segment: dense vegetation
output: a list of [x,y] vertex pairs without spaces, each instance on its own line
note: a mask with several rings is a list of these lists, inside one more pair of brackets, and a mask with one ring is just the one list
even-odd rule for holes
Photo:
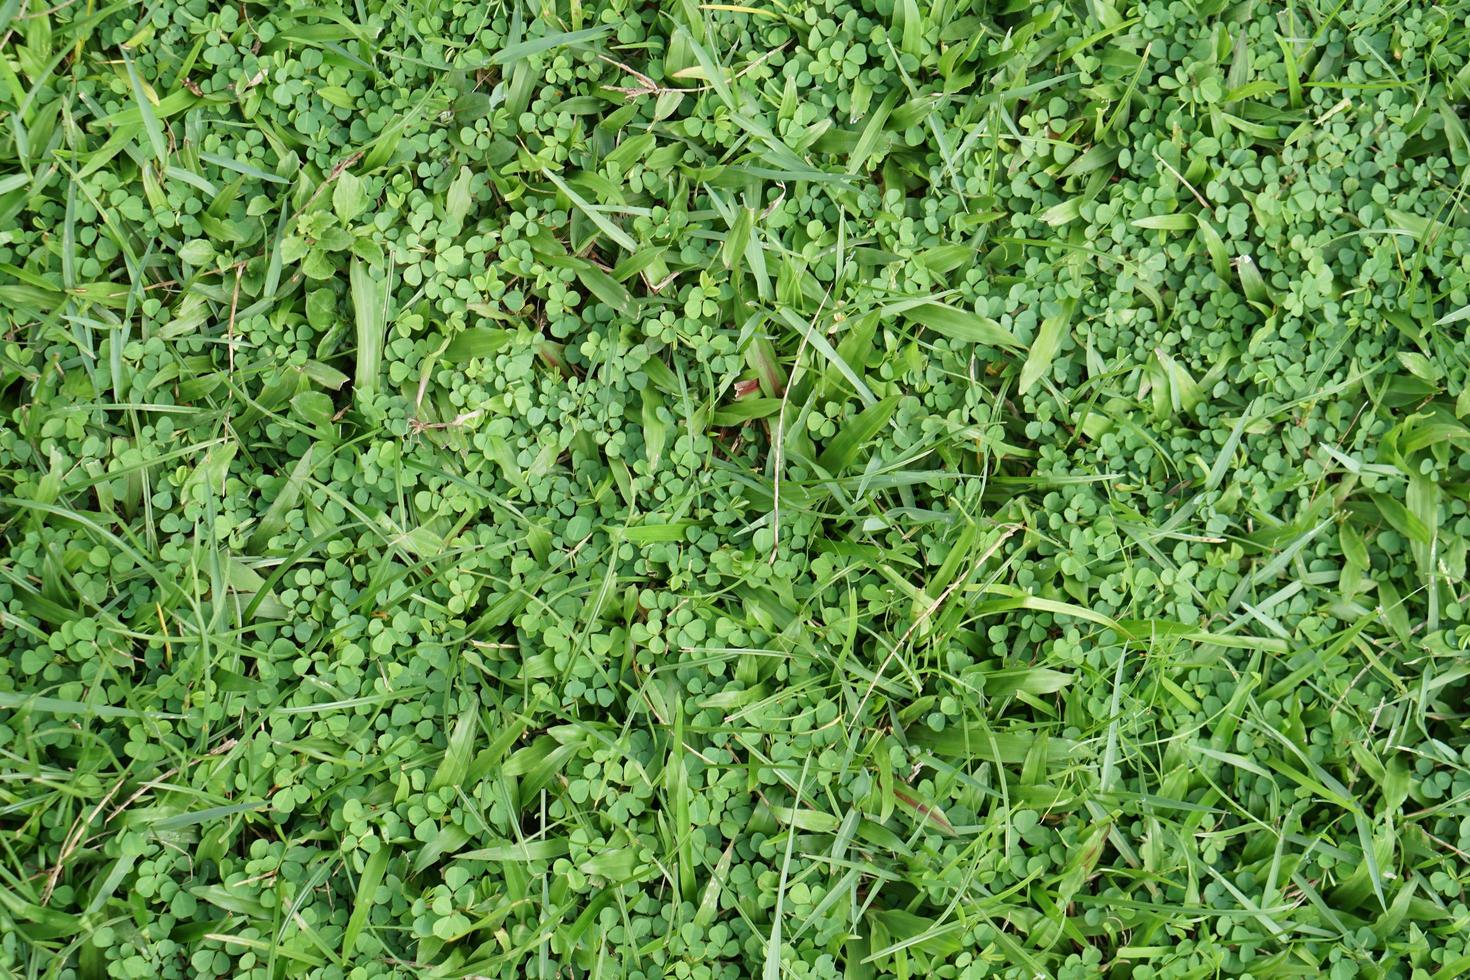
[[1466,552],[1470,531],[1470,214],[1470,37],[1466,4],[1394,0],[751,0],[744,2],[377,0],[0,1],[0,973],[24,978],[504,978],[1463,977],[1470,973],[1470,743]]

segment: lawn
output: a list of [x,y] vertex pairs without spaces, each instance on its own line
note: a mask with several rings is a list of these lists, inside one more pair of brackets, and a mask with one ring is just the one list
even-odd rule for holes
[[1470,631],[1465,563],[1470,532],[1470,4],[1391,0],[496,0],[0,0],[0,977],[47,978],[880,980],[1284,977],[1455,979],[1470,976]]

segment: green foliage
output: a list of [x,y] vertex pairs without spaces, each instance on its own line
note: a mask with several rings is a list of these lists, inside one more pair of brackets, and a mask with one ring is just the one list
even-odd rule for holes
[[1470,220],[1466,213],[1470,41],[1463,2],[792,0],[765,3],[121,2],[0,3],[0,973],[36,977],[964,978],[1211,977],[1451,978],[1470,974],[1467,542],[1470,538]]

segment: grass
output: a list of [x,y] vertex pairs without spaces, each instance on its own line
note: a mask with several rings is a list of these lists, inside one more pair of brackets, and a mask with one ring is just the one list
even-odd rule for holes
[[1470,59],[1463,4],[866,3],[461,5],[416,0],[293,7],[0,1],[0,975],[21,977],[864,978],[1325,976],[1446,980],[1465,975],[1470,796],[1464,575],[1470,530],[1465,103]]

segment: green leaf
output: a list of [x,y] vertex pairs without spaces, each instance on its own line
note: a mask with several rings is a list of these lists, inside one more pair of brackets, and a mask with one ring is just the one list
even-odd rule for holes
[[858,457],[863,447],[881,432],[891,418],[899,403],[898,395],[893,395],[867,407],[845,425],[831,441],[818,459],[818,464],[830,472],[839,472],[853,463]]
[[950,338],[969,343],[982,344],[1001,347],[1019,348],[1019,344],[1013,335],[997,322],[986,316],[937,303],[924,303],[905,310],[904,315],[915,323]]
[[982,726],[959,725],[936,733],[926,727],[910,730],[907,734],[910,743],[946,758],[974,759],[1013,765],[1022,764],[1034,747],[1039,746],[1048,760],[1055,763],[1064,762],[1079,750],[1077,746],[1068,740],[1029,732],[993,732]]
[[119,49],[128,76],[135,107],[143,129],[146,134],[155,159],[160,166],[165,165],[168,155],[168,146],[162,125],[155,110],[154,103],[132,60],[125,50]]
[[1071,684],[1075,678],[1070,673],[1039,667],[1022,667],[983,672],[981,676],[987,695],[998,697],[1017,693],[1044,695],[1056,693]]
[[564,838],[556,838],[506,843],[462,852],[456,855],[457,860],[492,862],[518,862],[522,863],[553,860],[571,853],[568,841]]
[[492,356],[512,343],[515,335],[509,330],[497,328],[473,328],[455,335],[443,353],[443,358],[450,363],[466,363],[472,359]]
[[361,179],[349,171],[344,171],[338,175],[333,188],[332,197],[333,210],[344,226],[350,224],[366,207],[368,203]]
[[1166,214],[1146,217],[1134,220],[1132,224],[1137,227],[1150,230],[1177,231],[1183,231],[1190,230],[1199,226],[1200,220],[1189,214]]
[[1036,337],[1032,343],[1026,360],[1021,369],[1017,392],[1023,395],[1032,388],[1038,380],[1046,376],[1061,345],[1062,337],[1070,325],[1074,303],[1067,301],[1060,312],[1043,320]]
[[196,267],[203,267],[212,264],[216,253],[213,244],[205,239],[193,239],[180,248],[178,253],[180,258],[190,265]]
[[473,204],[471,189],[473,173],[468,166],[462,166],[447,192],[445,210],[447,220],[452,229],[461,227]]
[[462,712],[450,734],[444,756],[430,781],[429,788],[433,790],[448,786],[459,786],[468,773],[474,751],[475,736],[478,731],[478,710],[476,706],[469,706]]
[[325,428],[330,427],[335,411],[335,406],[330,396],[318,391],[303,391],[291,398],[291,405],[296,414],[310,425]]
[[554,172],[546,169],[545,176],[568,198],[572,205],[585,215],[599,230],[615,243],[631,253],[637,252],[639,248],[638,244],[599,210],[591,205]]
[[386,332],[388,293],[387,283],[360,260],[354,258],[350,267],[350,285],[356,325],[356,368],[354,376],[354,392],[363,399],[371,399],[377,390],[380,380]]
[[379,886],[383,880],[389,862],[391,851],[389,846],[381,844],[367,859],[357,885],[352,910],[343,934],[341,954],[345,959],[356,952],[358,939],[367,923],[373,907],[377,904],[376,895]]
[[519,43],[506,46],[490,57],[491,64],[508,65],[547,51],[553,50],[560,47],[580,44],[600,38],[612,29],[608,26],[604,26],[561,33],[550,34]]

